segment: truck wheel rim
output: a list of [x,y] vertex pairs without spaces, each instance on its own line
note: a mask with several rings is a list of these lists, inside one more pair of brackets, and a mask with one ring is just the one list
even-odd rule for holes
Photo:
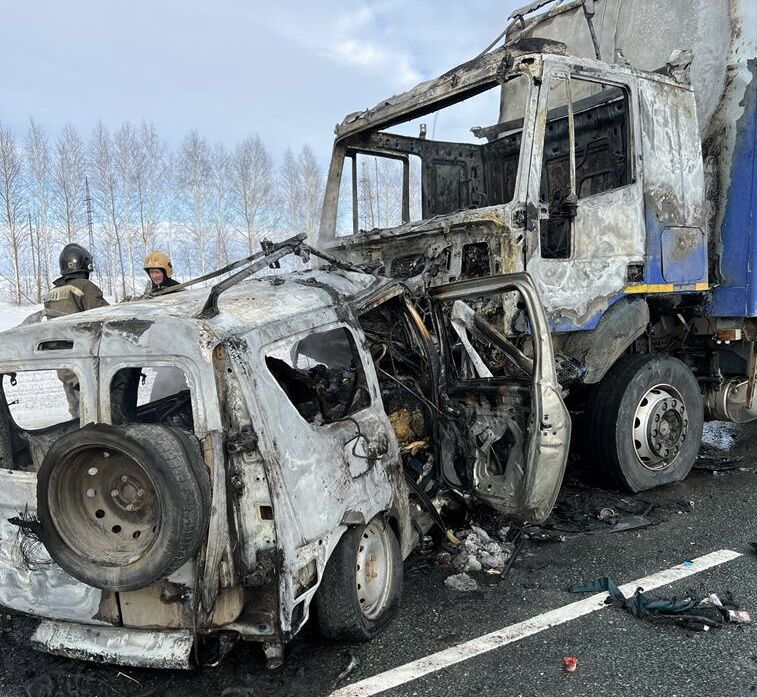
[[365,528],[359,542],[356,563],[356,586],[358,602],[363,615],[370,620],[376,619],[384,610],[390,597],[394,562],[391,550],[391,545],[387,528],[379,522],[371,522]]
[[157,540],[160,528],[160,503],[154,484],[145,469],[136,461],[123,453],[107,448],[85,448],[74,453],[57,465],[50,479],[48,491],[48,506],[51,518],[58,533],[68,547],[80,557],[99,565],[114,567],[124,567],[141,559]]
[[687,437],[689,421],[686,406],[679,392],[670,385],[659,384],[647,391],[637,406],[633,423],[633,440],[636,456],[640,464],[648,469],[658,471],[669,467],[678,456]]

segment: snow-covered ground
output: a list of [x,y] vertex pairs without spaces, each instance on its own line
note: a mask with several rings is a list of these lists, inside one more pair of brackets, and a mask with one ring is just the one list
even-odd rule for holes
[[18,306],[5,302],[0,301],[0,331],[2,331],[17,326],[27,317],[32,314],[41,310],[43,305],[28,305]]

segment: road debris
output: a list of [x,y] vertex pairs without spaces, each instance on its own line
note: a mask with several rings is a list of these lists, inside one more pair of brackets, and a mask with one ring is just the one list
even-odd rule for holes
[[674,515],[688,513],[693,507],[693,501],[680,500],[653,502],[636,496],[589,486],[577,478],[573,477],[566,480],[550,517],[541,525],[533,525],[523,529],[524,534],[533,542],[564,542],[576,536],[624,532],[658,524],[667,520]]
[[571,673],[576,671],[578,663],[578,658],[571,656],[567,656],[563,658],[563,667],[565,671]]
[[358,662],[353,652],[349,650],[345,654],[347,658],[347,664],[343,670],[339,673],[334,682],[333,689],[336,689],[340,684],[343,681],[354,671],[358,664]]
[[605,591],[609,593],[606,603],[623,609],[638,618],[658,622],[664,622],[677,625],[683,628],[698,631],[704,631],[730,623],[735,624],[747,624],[752,621],[749,613],[740,609],[730,600],[724,604],[714,592],[703,597],[694,595],[690,593],[682,597],[662,598],[653,597],[645,594],[642,588],[638,588],[632,598],[626,598],[618,586],[615,580],[609,577],[602,577],[589,582],[575,584],[568,589],[573,593],[593,593]]
[[450,576],[445,579],[445,585],[448,589],[460,592],[468,592],[478,590],[478,582],[466,573],[459,573]]
[[[499,541],[495,540],[483,528],[472,526],[467,530],[460,531],[457,535],[462,541],[462,548],[453,559],[454,568],[462,572],[478,572],[484,570],[493,570],[498,573],[502,572],[513,551],[513,545],[503,539]],[[503,528],[498,535],[502,538],[507,535],[507,529]]]

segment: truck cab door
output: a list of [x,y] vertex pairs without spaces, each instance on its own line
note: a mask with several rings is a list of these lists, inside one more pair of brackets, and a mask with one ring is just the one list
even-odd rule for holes
[[566,65],[550,65],[545,71],[539,98],[537,124],[528,185],[528,204],[530,209],[540,211],[533,235],[528,239],[526,269],[535,281],[553,330],[571,330],[592,327],[607,306],[608,299],[623,292],[628,283],[644,281],[646,231],[641,171],[637,80],[633,76],[617,71],[611,74],[599,68],[583,69],[580,75],[572,75]]
[[570,416],[563,402],[556,372],[549,328],[533,282],[527,274],[522,273],[454,283],[431,290],[434,324],[439,338],[442,357],[440,388],[443,419],[440,454],[442,474],[447,483],[460,492],[472,495],[503,513],[531,522],[542,522],[550,514],[562,482],[568,453],[571,429]]

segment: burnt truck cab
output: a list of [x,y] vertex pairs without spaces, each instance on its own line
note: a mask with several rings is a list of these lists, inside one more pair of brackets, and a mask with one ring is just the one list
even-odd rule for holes
[[[75,658],[166,668],[186,667],[213,644],[221,653],[234,637],[262,643],[272,664],[280,661],[282,645],[299,631],[317,604],[320,629],[329,638],[369,639],[393,617],[402,590],[402,562],[438,516],[429,499],[449,488],[526,520],[543,520],[550,512],[564,472],[570,423],[560,395],[545,316],[530,280],[524,275],[486,279],[485,285],[455,284],[439,289],[432,303],[419,310],[402,283],[333,266],[226,283],[222,291],[191,290],[99,309],[9,330],[0,334],[0,606],[42,618],[32,642],[40,649]],[[517,342],[500,335],[467,301],[508,296],[520,305],[529,329]],[[262,254],[257,268],[275,262],[282,254]]]
[[[337,127],[318,245],[355,263],[372,263],[388,275],[427,287],[488,275],[526,271],[534,278],[554,334],[594,329],[615,302],[654,292],[701,292],[707,290],[707,249],[702,162],[693,91],[682,77],[636,70],[628,66],[565,55],[565,46],[553,41],[531,39],[487,54],[364,111],[350,115]],[[459,143],[433,139],[430,122],[465,119],[467,112],[444,115],[490,91],[494,98],[476,105],[497,109],[495,125],[471,128],[473,137]],[[390,176],[381,176],[390,161],[399,163]],[[364,155],[374,159],[361,168]],[[405,134],[414,127],[419,135]]]
[[[586,439],[606,463],[613,483],[638,491],[684,478],[693,464],[703,425],[702,398],[694,374],[710,377],[694,365],[685,345],[694,335],[696,318],[705,314],[708,300],[708,242],[703,164],[694,95],[686,73],[690,56],[683,52],[657,73],[567,54],[565,44],[547,39],[524,38],[482,55],[363,112],[348,115],[337,127],[318,244],[339,258],[401,280],[421,293],[442,285],[501,274],[528,273],[547,314],[562,386],[570,391],[568,406],[577,412],[603,412],[593,394],[617,394],[617,403],[604,405],[613,416]],[[494,125],[462,129],[488,109]],[[513,315],[506,312],[500,331],[513,332]],[[624,392],[641,370],[640,386]],[[701,337],[702,351],[710,352],[709,337]],[[437,138],[446,123],[451,137]],[[655,353],[671,356],[654,362]],[[663,432],[653,425],[662,418]]]

